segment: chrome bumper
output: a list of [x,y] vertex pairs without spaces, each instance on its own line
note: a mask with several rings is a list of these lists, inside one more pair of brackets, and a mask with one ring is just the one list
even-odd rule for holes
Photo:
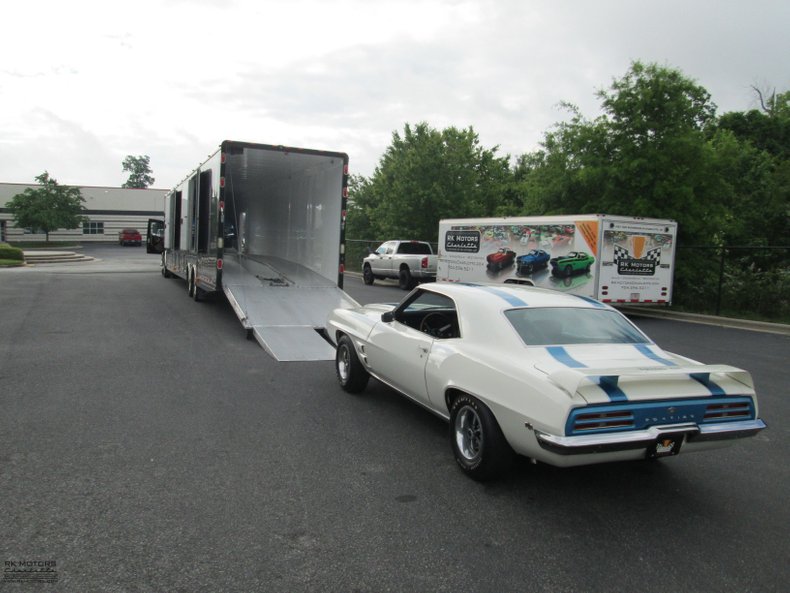
[[684,442],[695,443],[728,440],[753,436],[768,426],[760,419],[700,425],[688,424],[651,427],[643,430],[614,433],[568,436],[552,435],[535,430],[535,435],[541,447],[548,451],[562,455],[589,454],[640,449],[645,449],[662,438],[683,436]]

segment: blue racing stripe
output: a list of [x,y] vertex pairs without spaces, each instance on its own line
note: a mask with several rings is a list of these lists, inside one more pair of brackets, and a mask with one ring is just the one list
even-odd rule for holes
[[[617,402],[628,401],[627,397],[623,391],[617,386],[618,376],[600,376],[592,379],[607,395],[612,402]],[[570,368],[586,368],[588,366],[573,358],[562,346],[546,347],[547,352],[558,361]]]
[[517,307],[527,307],[528,305],[526,302],[519,298],[504,291],[488,286],[477,285],[476,287],[486,291],[499,297],[503,299],[511,305]]
[[546,348],[547,352],[558,361],[570,368],[587,368],[587,366],[570,356],[563,346],[551,346]]
[[661,363],[666,366],[677,366],[676,363],[668,359],[662,357],[653,352],[646,344],[634,344],[634,347],[641,353],[645,356],[650,359]]
[[617,402],[628,401],[628,399],[624,392],[617,386],[617,376],[599,376],[597,382],[597,383],[601,388],[609,397],[612,402]]
[[585,296],[581,295],[574,295],[578,298],[598,308],[609,308],[608,306],[590,297]]
[[716,396],[721,396],[726,395],[725,391],[719,386],[714,382],[710,380],[710,373],[691,373],[691,378],[697,381],[706,387],[710,391],[711,395]]

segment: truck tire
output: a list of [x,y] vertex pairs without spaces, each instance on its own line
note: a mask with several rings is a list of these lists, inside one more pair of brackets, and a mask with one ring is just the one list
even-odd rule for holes
[[372,285],[375,279],[370,266],[366,264],[363,268],[363,280],[365,285]]
[[349,393],[358,393],[364,390],[369,380],[370,376],[366,369],[364,368],[357,355],[351,339],[344,335],[339,338],[336,354],[335,365],[337,377],[342,389]]
[[404,290],[411,290],[415,286],[415,282],[411,275],[410,271],[408,267],[405,266],[400,269],[398,278],[399,280],[399,287]]
[[190,265],[187,268],[187,275],[186,279],[188,296],[189,298],[193,298],[194,283],[193,285],[193,271]]

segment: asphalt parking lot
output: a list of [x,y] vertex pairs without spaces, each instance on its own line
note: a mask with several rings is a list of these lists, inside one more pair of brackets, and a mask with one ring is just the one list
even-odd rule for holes
[[[663,460],[562,470],[520,461],[506,480],[484,485],[469,481],[453,464],[444,423],[374,381],[362,396],[348,396],[337,387],[332,363],[275,363],[243,330],[224,300],[196,303],[187,298],[184,281],[160,277],[156,256],[146,256],[143,248],[89,247],[100,262],[0,272],[0,557],[8,562],[54,562],[57,584],[0,582],[0,592],[390,591],[705,592],[780,592],[790,583],[787,493],[790,477],[787,431],[790,337],[657,319],[638,319],[638,324],[662,346],[700,360],[733,364],[753,371],[768,431],[728,449]],[[404,293],[389,285],[367,287],[348,277],[346,290],[359,301],[395,301]]]

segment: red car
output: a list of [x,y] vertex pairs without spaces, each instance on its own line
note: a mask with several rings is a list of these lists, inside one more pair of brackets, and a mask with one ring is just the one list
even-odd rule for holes
[[119,245],[135,245],[140,246],[142,243],[142,238],[140,233],[137,229],[131,228],[126,228],[119,231]]
[[513,265],[516,257],[516,253],[508,248],[500,248],[498,251],[488,255],[486,259],[488,268],[494,270],[500,270]]

